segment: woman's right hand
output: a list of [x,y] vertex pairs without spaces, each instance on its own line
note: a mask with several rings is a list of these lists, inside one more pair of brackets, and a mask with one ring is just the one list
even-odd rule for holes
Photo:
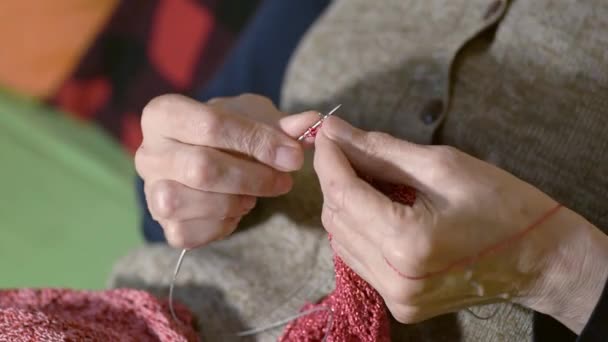
[[249,94],[239,96],[213,99],[204,104],[180,95],[165,95],[152,99],[144,109],[141,122],[144,139],[135,156],[136,170],[144,180],[147,203],[153,218],[162,225],[168,242],[175,247],[193,248],[227,236],[234,231],[240,219],[254,207],[257,197],[275,197],[286,193],[292,188],[292,179],[289,173],[299,169],[303,163],[303,148],[295,139],[319,118],[317,112],[309,112],[288,116],[281,112],[265,97]]

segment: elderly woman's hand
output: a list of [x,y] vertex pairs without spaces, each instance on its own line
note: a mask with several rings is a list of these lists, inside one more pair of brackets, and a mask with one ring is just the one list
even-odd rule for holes
[[[608,244],[604,235],[578,215],[566,208],[558,208],[556,201],[529,184],[500,169],[452,148],[441,146],[421,146],[397,139],[385,134],[361,131],[335,117],[325,122],[315,141],[315,168],[324,194],[323,225],[333,237],[332,246],[349,266],[379,291],[393,315],[401,322],[410,323],[478,304],[511,300],[556,317],[575,331],[580,331],[599,297],[608,273]],[[394,202],[359,177],[358,173],[378,180],[409,185],[417,189],[416,201],[412,207]]]
[[145,107],[142,118],[143,142],[135,156],[136,169],[145,182],[145,192],[149,208],[154,218],[163,226],[168,242],[176,247],[189,248],[201,245],[225,236],[233,231],[242,217],[254,207],[257,197],[277,196],[288,192],[293,184],[289,172],[299,169],[303,162],[302,146],[294,139],[318,118],[318,114],[311,112],[285,117],[268,99],[261,96],[246,94],[237,97],[219,98],[203,103],[178,95],[165,95],[154,99]]

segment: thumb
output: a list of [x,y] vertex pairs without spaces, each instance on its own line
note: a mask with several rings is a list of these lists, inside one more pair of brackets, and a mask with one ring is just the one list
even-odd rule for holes
[[[305,131],[322,117],[317,111],[308,111],[302,113],[289,115],[284,117],[279,120],[278,124],[280,128],[284,133],[293,138],[296,139],[302,135]],[[313,144],[314,138],[309,141],[304,142],[308,145]]]
[[421,190],[428,189],[429,175],[433,173],[430,169],[432,161],[429,157],[431,154],[428,146],[420,145],[401,140],[384,133],[376,132],[367,132],[352,126],[340,118],[332,117],[324,121],[321,133],[336,143],[356,170],[375,179],[398,184],[406,184]]

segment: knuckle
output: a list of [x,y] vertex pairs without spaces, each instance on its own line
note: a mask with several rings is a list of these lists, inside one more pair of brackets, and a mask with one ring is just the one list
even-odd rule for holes
[[162,119],[170,112],[173,105],[177,100],[180,95],[172,94],[164,94],[156,97],[149,101],[144,107],[142,113],[142,120],[141,118],[142,127],[144,130],[158,122],[162,122]]
[[214,164],[208,153],[204,152],[191,157],[183,169],[185,182],[197,188],[207,188],[215,183],[219,177],[217,165]]
[[397,321],[403,324],[411,324],[420,322],[422,319],[422,313],[420,307],[400,306],[389,308],[389,309],[394,317]]
[[434,257],[434,243],[428,234],[420,233],[416,234],[408,234],[407,238],[388,240],[383,249],[384,256],[391,264],[397,266],[399,270],[405,274],[415,276],[419,275],[420,270],[424,270]]
[[321,221],[323,225],[326,229],[330,231],[334,229],[333,228],[335,224],[336,219],[336,215],[335,211],[325,206],[324,205],[321,215]]
[[238,140],[236,144],[245,150],[247,154],[263,162],[270,162],[274,161],[276,148],[270,132],[266,130],[258,125],[253,125],[250,127],[245,129],[241,135],[239,135]]
[[370,154],[375,154],[385,149],[391,137],[389,134],[381,132],[370,132],[365,134],[365,144],[366,152]]
[[411,258],[409,248],[402,248],[405,246],[396,246],[396,244],[393,240],[389,240],[384,246],[383,253],[387,260],[391,262],[394,265],[401,265],[405,263],[411,262]]
[[177,185],[168,181],[159,181],[152,186],[151,193],[152,200],[150,204],[155,216],[164,219],[169,219],[175,216],[178,208],[179,189]]
[[383,146],[389,140],[393,139],[391,135],[387,133],[377,131],[367,132],[367,138],[365,138],[369,141],[370,145],[377,146]]
[[392,302],[401,303],[403,302],[402,298],[403,296],[401,287],[400,287],[398,282],[391,282],[387,284],[386,285],[384,289],[384,295]]
[[460,151],[452,146],[444,145],[437,146],[432,146],[432,151],[433,161],[437,164],[447,166],[454,164],[458,159],[460,155]]
[[438,146],[428,146],[429,152],[427,156],[429,165],[428,169],[430,178],[439,182],[444,180],[446,177],[451,176],[457,164],[457,159],[459,158],[460,152],[456,148],[445,145],[440,145]]
[[328,181],[324,190],[325,204],[330,208],[335,211],[341,210],[344,206],[346,200],[345,198],[347,195],[347,187],[339,183],[336,180],[332,179]]
[[228,98],[224,97],[214,97],[205,102],[208,103],[206,104],[213,105],[220,104],[224,102],[228,101]]
[[193,123],[199,127],[195,127],[196,132],[201,136],[214,136],[220,131],[224,121],[220,112],[211,106],[204,104],[200,104],[200,120]]
[[185,229],[181,222],[168,222],[163,225],[165,236],[169,245],[178,248],[187,248],[191,247],[184,231]]
[[144,151],[143,145],[137,149],[137,150],[134,156],[134,161],[135,169],[138,175],[144,179],[145,179],[146,169],[146,161],[147,157],[145,152]]
[[265,105],[272,104],[272,101],[268,98],[267,97],[252,93],[243,93],[237,97],[242,101],[245,102],[256,103],[261,105]]
[[273,161],[275,157],[275,149],[268,133],[261,130],[255,130],[259,132],[250,135],[250,139],[252,142],[251,146],[251,155],[256,156],[259,160],[268,161]]
[[403,231],[408,229],[408,225],[419,220],[418,215],[415,211],[408,207],[402,204],[394,202],[391,202],[391,206],[387,209],[387,217],[395,233],[399,233]]
[[384,290],[384,296],[391,302],[397,303],[401,305],[406,305],[410,303],[414,302],[415,297],[415,293],[409,288],[405,284],[402,279],[398,279],[395,281],[388,281],[383,290]]
[[436,249],[436,244],[434,240],[430,235],[425,234],[421,234],[416,237],[415,241],[412,245],[411,252],[413,260],[423,267],[430,264],[434,258]]
[[209,104],[201,103],[196,102],[196,106],[190,106],[184,107],[182,103],[189,102],[193,102],[193,100],[178,94],[164,94],[156,97],[149,101],[142,111],[141,125],[145,137],[147,132],[161,126],[169,123],[181,129],[187,125],[198,134],[205,135],[213,134],[219,130],[223,123],[221,113],[216,108]]
[[247,92],[239,95],[238,98],[245,101],[255,101],[259,100],[263,97],[253,93],[249,93]]

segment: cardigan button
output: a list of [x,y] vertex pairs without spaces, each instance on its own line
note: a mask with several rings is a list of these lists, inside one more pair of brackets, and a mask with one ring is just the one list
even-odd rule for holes
[[428,102],[423,109],[420,116],[421,119],[424,124],[429,125],[433,124],[440,116],[442,114],[444,106],[442,100],[438,99],[433,99]]

